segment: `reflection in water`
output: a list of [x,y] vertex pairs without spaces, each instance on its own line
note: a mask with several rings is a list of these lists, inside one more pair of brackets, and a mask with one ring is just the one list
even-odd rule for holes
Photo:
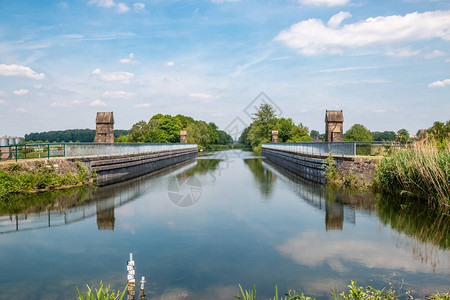
[[115,219],[114,215],[114,211],[115,207],[114,204],[114,200],[115,199],[111,198],[105,201],[97,201],[96,206],[97,210],[97,222],[98,230],[114,230]]
[[[383,195],[379,195],[377,201],[377,207],[376,212],[379,219],[384,225],[389,225],[397,232],[393,236],[397,243],[397,247],[402,248],[413,255],[414,259],[420,261],[424,264],[429,265],[435,269],[440,266],[445,265],[449,257],[442,257],[441,250],[445,250],[450,248],[450,216],[437,207],[432,209],[427,205],[418,201],[407,201],[397,198]],[[409,237],[415,237],[412,241]]]
[[270,171],[263,167],[261,158],[257,158],[255,159],[244,159],[245,164],[253,174],[255,182],[259,188],[261,195],[268,199],[272,193],[273,185],[276,180],[276,176]]
[[[174,173],[174,177],[178,172],[188,172],[190,168],[194,168],[197,164],[191,160],[177,166],[136,178],[120,183],[97,188],[84,187],[58,191],[33,194],[15,195],[9,198],[7,202],[3,203],[0,212],[0,234],[67,225],[97,215],[97,225],[99,230],[113,230],[115,222],[114,209],[130,202],[149,191],[155,182],[150,180],[156,176],[170,173]],[[147,182],[151,184],[143,184]]]
[[288,183],[288,186],[304,201],[314,207],[325,212],[325,226],[326,230],[342,230],[344,221],[352,224],[356,224],[355,208],[366,210],[374,207],[374,203],[373,199],[369,197],[362,200],[362,196],[357,193],[339,192],[337,188],[309,181],[279,166],[268,160],[263,160],[263,167],[269,170]]
[[[396,241],[396,247],[407,250],[415,260],[432,267],[433,271],[448,267],[448,257],[440,249],[444,250],[450,248],[450,216],[438,209],[434,209],[423,203],[414,201],[406,201],[398,198],[366,192],[343,190],[331,185],[323,185],[310,182],[297,175],[270,162],[265,160],[262,165],[289,182],[295,192],[308,203],[321,210],[325,210],[325,224],[326,230],[342,230],[344,221],[352,224],[356,224],[355,210],[359,210],[369,214],[375,212],[383,225],[388,225],[395,230],[393,237]],[[357,241],[348,241],[349,244],[358,245],[358,249],[366,249],[368,245]],[[291,255],[295,255],[296,259],[305,264],[311,257],[299,258],[294,251]],[[299,247],[304,249],[309,245],[303,245],[305,239],[295,242]],[[327,258],[333,251],[323,255]],[[338,247],[344,246],[340,243]],[[283,251],[288,251],[282,248]]]
[[[161,172],[164,176],[147,175],[122,183],[95,189],[86,188],[36,195],[0,204],[0,232],[20,232],[0,235],[0,257],[5,269],[15,271],[0,278],[0,298],[7,298],[6,293],[12,291],[24,299],[71,299],[76,297],[75,285],[96,284],[102,279],[115,289],[123,288],[125,271],[124,261],[131,251],[136,255],[137,274],[148,277],[147,295],[152,299],[232,299],[237,293],[237,282],[248,288],[255,284],[262,299],[273,297],[274,285],[280,290],[298,289],[318,299],[329,299],[331,288],[343,289],[351,279],[357,279],[359,284],[384,288],[390,282],[405,280],[406,288],[420,291],[421,297],[430,291],[449,287],[449,220],[425,207],[382,199],[367,193],[345,191],[307,181],[281,168],[261,160],[249,152],[214,152],[210,157],[200,156],[196,162]],[[170,182],[175,178],[196,178],[202,183],[202,198],[195,206],[184,208],[172,204],[169,195]],[[67,225],[43,230],[27,231],[31,229]]]

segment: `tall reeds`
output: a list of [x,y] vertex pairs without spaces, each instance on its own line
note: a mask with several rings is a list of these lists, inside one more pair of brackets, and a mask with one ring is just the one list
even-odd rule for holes
[[410,146],[409,148],[396,151],[392,156],[383,158],[377,166],[376,176],[373,185],[381,191],[391,194],[404,195],[427,200],[431,203],[438,203],[446,206],[450,206],[450,143],[445,147],[439,147],[434,143],[431,142],[426,144]]

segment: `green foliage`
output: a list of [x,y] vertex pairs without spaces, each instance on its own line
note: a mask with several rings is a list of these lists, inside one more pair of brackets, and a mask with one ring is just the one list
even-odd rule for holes
[[180,143],[180,131],[185,130],[187,131],[189,143],[197,143],[201,149],[206,148],[210,145],[225,144],[232,143],[232,137],[225,132],[218,129],[217,125],[212,122],[208,124],[203,121],[197,121],[190,117],[179,115],[173,116],[169,115],[155,114],[148,122],[140,121],[133,125],[131,130],[131,134],[116,139],[116,142],[135,143]]
[[102,282],[100,282],[100,287],[95,289],[94,293],[92,288],[87,285],[86,284],[87,288],[86,296],[85,296],[79,291],[78,287],[76,287],[78,294],[78,300],[122,300],[127,290],[127,285],[121,294],[120,291],[115,292],[111,290],[110,286],[104,287]]
[[326,140],[325,139],[325,134],[320,134],[319,131],[313,130],[311,130],[310,134],[311,138],[323,140],[322,141]]
[[[372,288],[371,286],[363,287],[358,287],[355,281],[351,281],[351,283],[348,287],[348,292],[343,291],[340,295],[337,289],[333,289],[331,293],[333,296],[334,300],[338,300],[342,298],[344,300],[395,300],[404,297],[410,299],[415,299],[412,295],[413,291],[406,291],[403,295],[398,293],[395,287],[393,285],[388,289],[384,289],[380,290]],[[314,298],[305,296],[303,293],[299,293],[295,290],[291,290],[283,296],[279,297],[277,287],[275,289],[275,297],[269,300],[314,300]],[[257,300],[256,293],[256,287],[251,291],[244,290],[239,284],[239,294],[236,298],[242,300]],[[425,297],[425,299],[440,300],[450,300],[450,295],[449,291],[444,293],[435,293]]]
[[325,168],[323,171],[325,177],[329,183],[336,183],[339,179],[339,174],[337,168],[337,164],[332,155],[332,153],[331,152],[325,161]]
[[[30,142],[35,141],[36,143],[44,141],[49,142],[77,141],[78,142],[93,142],[95,137],[95,130],[89,129],[69,129],[71,130],[57,131],[52,131],[35,133],[25,134],[25,141]],[[131,133],[129,130],[114,130],[114,136],[117,137]]]
[[272,138],[272,130],[278,130],[278,138],[280,143],[287,142],[291,143],[294,142],[311,142],[313,141],[309,134],[309,129],[300,123],[297,127],[292,120],[293,119],[277,118],[274,108],[268,104],[261,104],[258,110],[254,115],[252,124],[243,131],[239,139],[240,143],[250,144],[255,152],[260,153],[262,144],[271,142]]
[[420,147],[400,151],[389,157],[385,157],[377,164],[376,174],[373,186],[386,193],[397,195],[404,195],[429,200],[435,203],[439,203],[450,204],[450,144],[448,144],[447,151],[439,152],[434,145],[424,145]]
[[372,141],[372,136],[367,128],[360,124],[354,124],[350,129],[346,131],[345,136],[345,141]]
[[51,164],[49,165],[44,164],[40,161],[36,161],[34,169],[29,169],[23,166],[16,164],[12,164],[5,170],[0,170],[0,200],[4,200],[9,195],[27,191],[31,191],[66,186],[70,186],[88,182],[91,175],[87,167],[80,163],[77,163],[77,176],[69,172],[63,175],[56,173]]
[[88,167],[81,163],[82,162],[77,161],[77,177],[79,181],[84,183],[85,182],[89,181],[89,178],[90,172],[88,168]]
[[371,135],[373,139],[373,141],[395,141],[396,139],[396,133],[393,131],[388,131],[380,132],[376,131],[374,132],[370,132]]
[[406,143],[410,141],[410,136],[409,132],[405,129],[401,129],[397,131],[397,135],[396,137],[397,141],[404,143]]

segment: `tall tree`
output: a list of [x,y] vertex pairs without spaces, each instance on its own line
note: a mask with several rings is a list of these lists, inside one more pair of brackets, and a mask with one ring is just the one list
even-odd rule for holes
[[350,129],[346,131],[345,136],[345,141],[372,141],[372,137],[369,130],[367,128],[360,124],[354,124]]

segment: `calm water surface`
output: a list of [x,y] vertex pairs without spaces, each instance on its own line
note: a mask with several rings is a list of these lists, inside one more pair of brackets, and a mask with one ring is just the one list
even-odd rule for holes
[[230,299],[237,295],[237,284],[250,288],[256,285],[259,299],[266,299],[274,294],[275,285],[282,291],[297,289],[321,299],[329,299],[331,289],[336,287],[342,290],[352,279],[361,284],[382,288],[392,284],[417,291],[420,296],[437,290],[450,290],[450,217],[440,215],[418,204],[402,204],[396,199],[389,199],[389,205],[379,195],[342,193],[326,186],[310,183],[248,152],[228,151],[209,154],[183,165],[161,173],[94,190],[82,189],[15,198],[16,205],[3,204],[0,210],[0,260],[3,272],[0,276],[0,299],[76,299],[76,287],[107,282],[116,290],[126,285],[126,262],[130,251],[134,254],[137,279],[144,275],[147,279],[146,291],[147,299]]

